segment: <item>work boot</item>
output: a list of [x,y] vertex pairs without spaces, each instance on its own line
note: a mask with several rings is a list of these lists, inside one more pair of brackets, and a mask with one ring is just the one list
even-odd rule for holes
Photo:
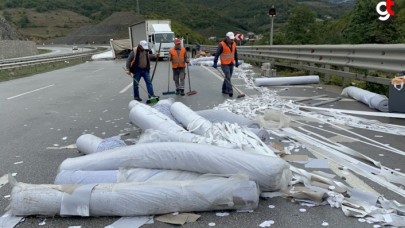
[[181,92],[181,96],[185,96],[184,89],[181,89],[180,92]]
[[139,97],[134,97],[134,100],[136,100],[140,102],[141,101],[143,100]]
[[176,89],[176,95],[179,95],[180,94],[180,90],[178,89]]
[[233,97],[233,93],[229,93],[229,97]]

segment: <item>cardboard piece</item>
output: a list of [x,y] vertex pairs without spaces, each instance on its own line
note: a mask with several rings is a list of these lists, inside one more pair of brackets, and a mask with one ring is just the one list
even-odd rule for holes
[[189,223],[196,222],[201,216],[197,214],[189,213],[180,213],[178,214],[168,214],[160,216],[155,218],[156,220],[161,222],[166,223],[178,225],[184,225],[185,223]]

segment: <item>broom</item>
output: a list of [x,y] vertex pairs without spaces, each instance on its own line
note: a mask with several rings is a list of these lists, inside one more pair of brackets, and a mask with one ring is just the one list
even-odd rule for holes
[[[139,83],[134,77],[132,73],[128,74],[130,75],[127,74],[128,76],[132,78],[143,91],[148,94],[148,98],[146,102],[148,104],[154,104],[158,102],[159,101],[159,97],[155,97],[151,96],[147,90],[141,85]],[[128,71],[124,68],[123,66],[124,71]]]
[[197,94],[198,93],[194,90],[191,90],[191,87],[190,76],[188,64],[187,64],[186,68],[187,67],[188,80],[189,86],[189,92],[187,92],[188,97],[189,96]]
[[243,93],[228,80],[222,72],[218,69],[216,68],[214,69],[217,69],[217,70],[224,79],[225,80],[231,85],[233,89],[237,91],[239,95],[236,97],[239,98],[245,97],[245,94]]

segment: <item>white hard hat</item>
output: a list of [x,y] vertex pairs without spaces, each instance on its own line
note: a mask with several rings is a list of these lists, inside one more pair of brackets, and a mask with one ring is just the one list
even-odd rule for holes
[[139,44],[145,49],[149,49],[147,41],[143,40],[141,40]]
[[227,34],[226,32],[226,37],[231,38],[229,39],[234,39],[235,37],[233,32],[228,32]]

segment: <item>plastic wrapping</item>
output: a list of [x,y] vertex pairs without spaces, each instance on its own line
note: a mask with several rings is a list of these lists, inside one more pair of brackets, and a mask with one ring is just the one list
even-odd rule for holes
[[260,128],[260,126],[258,122],[249,119],[243,116],[230,112],[222,110],[211,110],[207,109],[209,110],[204,110],[196,111],[197,114],[203,117],[213,123],[223,122],[236,123],[241,126],[246,126],[249,128]]
[[192,180],[198,178],[203,174],[193,172],[173,170],[151,169],[135,168],[133,169],[109,170],[100,170],[96,171],[86,170],[61,170],[57,175],[55,179],[54,184],[81,184],[104,183],[132,182],[141,182],[157,180]]
[[[53,216],[61,213],[62,208],[68,207],[73,211],[72,215],[77,215],[76,211],[82,211],[84,207],[88,209],[89,216],[134,216],[158,214],[177,212],[204,211],[235,209],[238,210],[253,210],[258,206],[259,196],[258,188],[255,182],[249,181],[246,176],[236,175],[229,177],[222,177],[206,175],[206,178],[202,178],[192,181],[172,181],[132,183],[104,184],[99,184],[94,186],[80,185],[36,185],[20,183],[15,184],[12,190],[10,208],[13,215],[22,216],[36,215]],[[77,190],[82,188],[92,189],[86,192],[90,194],[87,198],[77,199],[79,205],[76,209],[71,205],[64,205],[64,198],[75,196]],[[63,215],[70,215],[64,212]]]
[[376,109],[382,112],[387,112],[389,111],[388,104],[388,99],[386,96],[374,93],[357,87],[351,86],[344,88],[341,94],[343,96],[350,97],[367,105],[371,108]]
[[212,126],[211,122],[200,116],[188,107],[187,106],[180,102],[174,102],[171,107],[170,110],[173,116],[185,127],[191,132],[199,135],[204,136],[205,132]]
[[302,76],[286,77],[282,77],[262,78],[255,78],[255,82],[254,82],[256,86],[271,86],[290,85],[311,84],[315,84],[319,83],[319,76],[315,75],[312,75],[308,76]]
[[60,165],[59,170],[117,170],[121,167],[178,170],[188,171],[200,173],[227,174],[243,173],[248,175],[252,180],[257,181],[263,191],[275,191],[286,188],[291,179],[291,172],[289,169],[289,164],[280,158],[247,153],[243,151],[208,145],[190,143],[168,142],[160,143],[147,143],[118,148],[111,150],[80,157],[66,159]]

